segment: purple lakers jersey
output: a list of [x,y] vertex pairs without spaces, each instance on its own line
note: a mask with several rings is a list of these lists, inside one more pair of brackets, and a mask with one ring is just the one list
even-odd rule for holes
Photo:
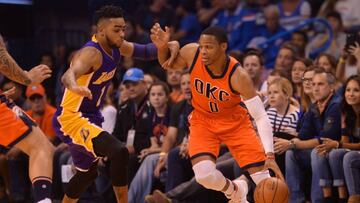
[[102,64],[99,69],[95,71],[85,75],[80,76],[76,81],[79,86],[84,86],[88,87],[94,97],[91,100],[78,95],[66,89],[65,90],[60,107],[66,110],[74,112],[91,113],[99,111],[105,99],[107,90],[109,86],[111,80],[115,74],[117,66],[120,60],[120,54],[119,49],[112,49],[112,55],[110,55],[104,51],[93,35],[92,40],[86,43],[83,47],[93,47],[99,50],[102,54]]

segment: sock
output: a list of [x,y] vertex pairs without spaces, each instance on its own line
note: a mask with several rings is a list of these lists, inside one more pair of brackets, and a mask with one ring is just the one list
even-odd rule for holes
[[34,178],[32,182],[33,187],[34,197],[35,202],[40,203],[44,203],[51,202],[51,192],[52,182],[50,178],[42,176],[40,176],[35,178]]

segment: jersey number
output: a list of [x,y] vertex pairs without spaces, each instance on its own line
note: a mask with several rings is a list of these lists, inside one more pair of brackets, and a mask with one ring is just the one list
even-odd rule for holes
[[219,111],[217,103],[213,102],[209,102],[210,111],[213,112],[218,112]]
[[96,104],[96,108],[97,107],[100,105],[103,95],[105,91],[105,86],[104,86],[101,91],[100,97],[99,98]]

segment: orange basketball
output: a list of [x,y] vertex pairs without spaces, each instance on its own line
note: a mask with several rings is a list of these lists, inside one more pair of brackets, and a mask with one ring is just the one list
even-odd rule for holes
[[287,186],[285,182],[277,178],[273,177],[264,180],[259,183],[256,187],[254,193],[254,197],[255,203],[288,203],[289,193],[288,187]]

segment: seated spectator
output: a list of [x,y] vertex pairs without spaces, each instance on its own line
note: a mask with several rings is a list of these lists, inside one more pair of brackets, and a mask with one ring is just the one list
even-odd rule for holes
[[294,86],[295,90],[294,91],[294,97],[299,100],[301,99],[302,86],[303,86],[302,82],[302,78],[304,74],[304,73],[311,64],[312,66],[312,61],[308,59],[302,58],[296,58],[296,59],[292,67],[291,74],[291,81]]
[[238,0],[227,0],[229,1],[224,1],[224,10],[220,11],[216,17],[213,20],[211,24],[214,25],[224,28],[227,32],[228,34],[228,38],[230,43],[228,49],[231,50],[235,49],[238,42],[239,42],[240,38],[240,27],[242,23],[242,18],[244,3],[243,3]]
[[249,51],[244,55],[242,64],[243,68],[247,71],[253,82],[255,87],[258,89],[256,90],[260,90],[262,83],[263,85],[264,79],[264,59],[260,52],[256,51]]
[[159,23],[163,26],[167,26],[171,28],[172,28],[175,23],[175,12],[168,6],[167,1],[161,0],[152,0],[150,4],[145,6],[141,5],[135,15],[136,19],[136,23],[140,25],[143,30],[148,31],[150,30],[155,23]]
[[301,128],[304,121],[304,114],[309,111],[311,104],[315,102],[315,97],[313,96],[312,85],[312,79],[315,73],[314,68],[316,66],[309,66],[305,71],[303,74],[302,79],[302,86],[300,95],[301,95],[300,105],[300,109],[299,120],[297,126],[297,132],[299,132]]
[[[181,77],[181,84],[180,82],[181,91],[184,96],[184,100],[174,105],[172,109],[168,131],[163,143],[159,157],[154,172],[155,177],[160,178],[160,172],[165,169],[166,165],[168,165],[168,173],[165,185],[165,190],[168,191],[183,182],[187,180],[194,176],[192,169],[190,161],[187,154],[187,145],[189,130],[188,117],[193,109],[191,105],[190,75],[187,71]],[[187,168],[190,170],[179,170],[178,167],[183,168]],[[177,163],[173,164],[169,164],[168,162],[176,162],[173,160],[177,160]],[[169,159],[169,154],[171,155]]]
[[180,70],[174,70],[170,69],[166,71],[166,76],[167,82],[170,86],[171,87],[170,100],[174,104],[184,99],[182,92],[181,94],[180,85],[180,79],[182,71]]
[[169,124],[170,112],[171,108],[168,104],[170,90],[166,83],[162,82],[156,82],[150,87],[149,92],[149,98],[151,106],[155,109],[151,116],[152,118],[151,125],[152,127],[151,132],[151,146],[140,151],[139,160],[142,161],[141,165],[130,185],[128,196],[129,203],[145,203],[145,196],[151,193],[151,189],[153,185],[153,176],[155,167],[160,155],[161,147],[167,133]]
[[182,0],[179,5],[177,9],[177,13],[181,19],[179,27],[176,32],[171,37],[175,40],[179,40],[181,45],[182,44],[187,44],[193,42],[197,42],[200,36],[200,34],[202,30],[202,28],[198,20],[195,9],[195,1],[193,0]]
[[[345,82],[345,90],[343,95],[342,108],[342,134],[341,141],[333,140],[329,138],[322,138],[322,144],[316,147],[317,153],[314,157],[314,164],[316,164],[317,169],[321,171],[319,184],[322,188],[326,202],[335,201],[335,197],[332,193],[332,187],[337,187],[339,198],[339,202],[347,202],[347,193],[346,182],[349,186],[349,191],[351,196],[349,202],[360,202],[360,197],[359,186],[354,185],[354,176],[347,176],[350,178],[345,181],[344,168],[350,168],[352,163],[347,161],[349,159],[343,157],[350,151],[359,152],[354,150],[360,150],[360,134],[359,127],[356,123],[360,116],[356,113],[359,109],[360,105],[360,75],[353,75]],[[360,158],[359,154],[357,157]]]
[[284,150],[277,148],[283,139],[286,140],[290,140],[297,136],[296,128],[299,116],[299,108],[291,103],[291,98],[293,94],[292,84],[286,79],[282,77],[269,83],[268,92],[268,98],[270,107],[267,111],[271,124],[273,127],[273,131],[275,143],[274,150],[276,154],[275,158],[277,163],[283,174],[285,174],[285,161]]
[[[340,14],[334,11],[326,14],[326,19],[329,23],[332,29],[333,34],[333,38],[331,42],[331,44],[324,52],[324,53],[332,55],[336,59],[338,59],[342,54],[346,41],[346,34],[345,34]],[[315,36],[307,46],[306,48],[307,56],[309,55],[312,50],[319,48],[325,45],[326,42],[329,38],[329,34],[327,30],[327,33],[322,33]]]
[[319,184],[321,170],[320,172],[312,163],[313,157],[316,153],[315,147],[321,144],[321,138],[330,138],[334,140],[339,140],[341,135],[341,129],[340,124],[341,120],[340,103],[340,99],[334,96],[335,86],[335,77],[330,73],[325,72],[323,69],[316,69],[312,79],[313,87],[313,95],[316,101],[310,106],[310,110],[304,115],[304,122],[297,138],[287,141],[282,140],[281,146],[277,146],[278,150],[286,151],[286,180],[290,190],[290,203],[305,202],[305,193],[304,182],[306,179],[305,172],[310,171],[312,172],[311,191],[311,198],[312,202],[317,203],[324,202],[323,193]]
[[274,67],[275,60],[277,56],[282,44],[286,41],[290,40],[290,36],[288,35],[282,37],[270,43],[267,43],[265,48],[261,47],[263,43],[264,43],[270,38],[275,35],[286,31],[285,28],[281,27],[279,20],[279,11],[277,7],[272,5],[266,7],[263,12],[265,19],[265,25],[259,26],[257,30],[252,32],[255,36],[249,43],[246,47],[252,47],[263,48],[262,52],[264,53],[265,60],[266,64],[265,66],[268,70]]
[[44,133],[54,145],[58,145],[59,141],[56,136],[52,123],[52,118],[56,110],[54,107],[47,103],[47,95],[45,94],[45,90],[43,86],[40,84],[33,84],[35,85],[28,86],[26,90],[26,96],[29,101],[30,107],[30,108],[26,113],[34,119]]
[[276,57],[274,69],[280,70],[286,74],[286,78],[290,79],[291,74],[291,70],[294,62],[297,56],[297,51],[295,46],[290,43],[286,43],[282,45]]
[[311,13],[311,8],[309,3],[305,0],[281,0],[277,5],[279,9],[280,13],[280,23],[285,29],[289,30],[300,24],[302,21],[310,17]]
[[291,43],[295,45],[297,48],[298,52],[298,56],[303,57],[307,56],[306,55],[306,48],[308,41],[308,39],[306,31],[298,30],[300,31],[296,31],[291,34]]
[[316,59],[315,60],[315,64],[321,68],[322,68],[327,72],[331,72],[329,73],[335,74],[336,68],[336,60],[332,55],[324,53],[323,53],[319,55],[318,55]]
[[123,79],[123,83],[125,86],[128,99],[118,107],[116,122],[113,133],[112,134],[122,142],[126,143],[128,149],[130,154],[128,177],[130,183],[140,165],[138,157],[143,149],[150,147],[151,123],[151,119],[152,109],[147,98],[148,92],[144,79],[144,75],[142,70],[138,68],[131,68],[125,72]]
[[353,27],[358,26],[360,25],[360,14],[358,11],[360,10],[360,6],[358,1],[356,0],[342,0],[340,1],[336,1],[335,6],[335,10],[340,13],[345,29],[347,29],[347,30]]
[[145,75],[144,73],[144,80],[146,83],[148,90],[152,84],[156,81],[159,80],[154,75],[146,73]]

